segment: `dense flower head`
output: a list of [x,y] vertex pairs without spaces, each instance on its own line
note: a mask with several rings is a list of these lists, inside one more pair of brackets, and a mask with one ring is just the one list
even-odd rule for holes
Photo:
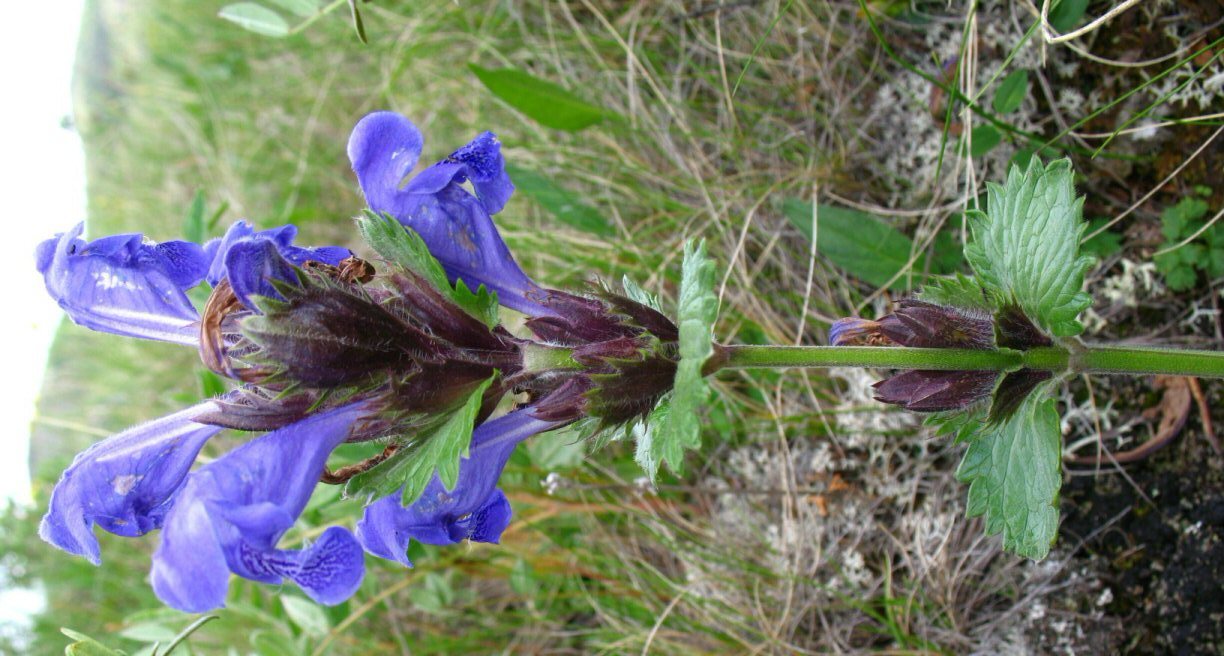
[[[299,247],[293,225],[260,230],[241,220],[209,243],[154,242],[136,233],[84,241],[82,226],[40,244],[35,259],[49,292],[74,322],[95,330],[194,346],[205,366],[232,381],[230,392],[107,438],[78,455],[54,489],[39,534],[63,550],[100,562],[94,527],[128,537],[161,530],[150,579],[159,597],[172,607],[195,612],[223,606],[230,574],[275,585],[291,580],[319,603],[338,604],[360,587],[364,551],[407,564],[408,543],[497,542],[510,521],[511,507],[496,483],[515,446],[531,436],[592,416],[609,425],[643,417],[670,388],[676,367],[676,326],[655,308],[607,290],[574,295],[538,286],[516,264],[490,217],[504,207],[513,190],[496,137],[488,131],[406,182],[424,143],[417,128],[403,116],[380,111],[361,120],[349,141],[349,156],[372,213],[361,229],[376,228],[389,240],[373,262],[358,258],[345,247]],[[353,486],[413,452],[447,421],[468,412],[475,429],[450,483],[430,465],[418,497],[409,500],[364,481],[354,489],[370,501],[355,533],[337,525],[298,549],[283,546],[317,482]],[[192,469],[198,455],[222,429],[262,433],[205,465]],[[343,442],[375,442],[382,451],[332,472],[327,457]],[[531,338],[513,336],[487,310],[498,303],[526,314]],[[212,288],[206,303],[197,311],[186,291],[205,282]],[[526,400],[499,417],[498,405],[511,392]]]

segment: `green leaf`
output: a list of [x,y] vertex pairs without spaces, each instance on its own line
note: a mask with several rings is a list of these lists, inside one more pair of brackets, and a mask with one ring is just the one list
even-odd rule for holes
[[[1108,230],[1104,230],[1083,242],[1080,247],[1081,251],[1099,258],[1103,258],[1114,254],[1120,251],[1122,235]],[[1098,218],[1089,222],[1086,234],[1091,234],[1109,223],[1109,219]]]
[[67,628],[60,628],[61,633],[75,641],[65,647],[65,655],[70,656],[125,656],[125,652],[109,648],[89,636]]
[[290,28],[287,22],[276,12],[256,3],[250,2],[240,2],[224,6],[218,14],[221,18],[232,22],[249,31],[273,37],[283,37],[289,34]]
[[134,641],[148,643],[166,643],[174,639],[178,632],[173,629],[158,622],[139,622],[126,627],[118,632],[119,636]]
[[325,612],[319,605],[309,600],[294,596],[285,595],[280,598],[289,619],[307,635],[313,637],[321,637],[326,635],[330,629],[331,625]]
[[1198,221],[1206,215],[1209,209],[1208,204],[1200,198],[1185,197],[1175,205],[1167,208],[1161,213],[1161,230],[1166,239],[1165,248],[1190,236],[1201,227]]
[[704,364],[713,353],[713,328],[718,312],[718,299],[714,291],[716,274],[713,261],[708,258],[704,241],[695,246],[689,241],[685,246],[677,313],[679,332],[679,361],[670,402],[670,411],[665,411],[650,430],[639,433],[635,459],[655,483],[660,463],[666,462],[675,474],[682,474],[684,450],[699,448],[701,435],[701,411],[708,398],[710,391],[702,372]]
[[577,131],[598,123],[615,114],[585,102],[557,84],[537,78],[525,72],[511,68],[487,69],[470,63],[469,68],[490,92],[530,118],[547,127],[568,131]]
[[380,497],[393,493],[403,485],[402,504],[407,505],[417,500],[436,471],[446,489],[453,489],[458,479],[460,457],[467,455],[475,421],[483,400],[484,393],[496,378],[496,374],[483,382],[473,390],[463,404],[439,422],[424,430],[409,443],[401,446],[393,455],[369,470],[353,477],[347,485],[346,493],[352,496],[369,494]]
[[921,300],[936,304],[967,308],[977,309],[993,313],[995,309],[979,283],[973,278],[958,273],[948,277],[932,277],[919,292],[918,296]]
[[268,0],[273,4],[297,16],[304,18],[308,18],[314,16],[319,10],[319,6],[317,0]]
[[549,178],[534,171],[507,164],[506,169],[514,183],[517,190],[538,204],[558,220],[579,230],[605,237],[615,234],[613,228],[596,209],[586,204],[573,193],[553,183]]
[[205,198],[202,190],[197,190],[189,207],[184,222],[184,238],[188,241],[201,244],[205,241],[207,230],[205,215]]
[[521,596],[526,597],[530,597],[534,595],[539,587],[534,575],[531,565],[526,559],[519,558],[514,565],[509,578],[511,589]]
[[266,631],[255,631],[250,638],[250,642],[260,656],[300,656],[302,649],[294,642],[292,638],[283,634]]
[[1019,110],[1028,91],[1028,70],[1021,69],[1012,72],[1001,82],[994,95],[992,105],[995,112],[999,114],[1006,114]]
[[975,212],[971,218],[973,241],[964,248],[967,259],[987,291],[997,296],[995,305],[1015,301],[1029,318],[1055,336],[1078,335],[1084,327],[1075,319],[1091,302],[1090,296],[1082,290],[1084,273],[1093,263],[1093,257],[1078,255],[1080,238],[1087,226],[1082,219],[1083,198],[1075,197],[1070,160],[1058,160],[1044,168],[1035,156],[1025,172],[1012,167],[1004,186],[988,183],[987,214]]
[[639,285],[626,274],[622,279],[622,287],[627,297],[636,302],[651,308],[657,311],[662,312],[658,297],[648,292]]
[[582,439],[581,435],[569,430],[558,430],[544,433],[528,441],[525,446],[533,465],[545,471],[565,470],[575,467],[585,459],[586,453],[586,446]]
[[1000,423],[984,427],[971,442],[957,471],[957,478],[969,483],[967,517],[985,515],[987,535],[1003,532],[1004,549],[1018,555],[1037,560],[1046,557],[1057,534],[1058,522],[1058,495],[1061,484],[1061,437],[1055,401],[1038,392],[1033,392],[1016,412]]
[[951,434],[957,444],[973,436],[982,426],[986,419],[987,409],[985,405],[980,405],[967,410],[931,413],[924,418],[924,425],[933,428],[935,435]]
[[973,128],[971,135],[971,146],[970,153],[972,157],[979,158],[985,155],[1001,143],[1002,139],[1002,135],[997,129],[990,125],[980,125]]
[[367,210],[356,221],[359,232],[368,245],[387,263],[413,272],[422,277],[466,312],[491,327],[497,326],[499,320],[496,294],[486,289],[483,285],[473,292],[461,279],[455,286],[451,285],[441,264],[431,253],[421,236],[388,215]]
[[[874,286],[883,286],[899,272],[904,270],[911,256],[913,242],[899,231],[871,215],[861,211],[820,204],[818,218],[817,251],[829,260],[852,275]],[[811,240],[812,204],[795,199],[785,199],[783,206],[783,213],[807,238]],[[900,277],[890,285],[890,289],[905,289],[905,277]]]
[[1076,27],[1086,12],[1089,0],[1062,0],[1057,2],[1048,15],[1049,23],[1060,33],[1067,33]]

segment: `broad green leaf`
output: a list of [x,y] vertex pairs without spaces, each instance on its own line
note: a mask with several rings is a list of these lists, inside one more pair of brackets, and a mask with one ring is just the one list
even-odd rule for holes
[[677,314],[679,333],[679,360],[669,409],[656,425],[638,435],[636,459],[654,483],[661,463],[666,462],[673,473],[682,474],[684,450],[700,447],[701,429],[701,411],[711,393],[702,373],[703,365],[713,353],[713,327],[717,318],[718,300],[714,290],[716,276],[714,262],[707,257],[704,241],[694,246],[690,241],[685,246]]
[[997,129],[990,125],[980,125],[973,128],[971,135],[971,144],[970,153],[972,157],[979,158],[985,155],[1001,143],[1002,139],[1002,135]]
[[992,106],[997,114],[1006,114],[1019,110],[1028,91],[1028,70],[1021,69],[1012,72],[1001,82],[993,97]]
[[61,633],[75,641],[65,647],[65,655],[70,656],[125,656],[125,652],[109,648],[87,635],[65,628],[60,628]]
[[219,13],[219,17],[232,22],[247,30],[268,36],[277,37],[283,37],[289,34],[290,28],[287,22],[276,12],[268,8],[253,2],[240,2],[224,6]]
[[411,442],[400,447],[391,457],[367,471],[357,475],[349,481],[346,491],[349,495],[370,494],[381,498],[403,487],[402,501],[405,506],[417,500],[436,471],[446,489],[453,489],[458,479],[460,457],[467,456],[476,417],[481,405],[484,393],[496,378],[494,375],[474,389],[463,404],[438,423],[415,436]]
[[289,619],[307,635],[313,637],[321,637],[327,634],[330,629],[331,625],[326,614],[318,604],[303,598],[284,594],[281,598],[282,604]]
[[[869,214],[856,210],[821,204],[819,208],[817,231],[817,251],[834,264],[867,283],[876,286],[883,286],[899,272],[904,270],[911,256],[913,242],[899,231]],[[785,199],[783,206],[784,214],[807,238],[811,240],[812,204],[795,199]],[[891,284],[891,289],[905,289],[905,277],[900,277]]]
[[1067,33],[1076,27],[1086,12],[1090,0],[1057,0],[1049,13],[1048,18],[1052,27],[1060,33]]
[[995,309],[991,304],[982,288],[975,279],[958,273],[952,276],[931,278],[923,287],[917,295],[921,300],[936,304],[953,306],[963,308],[971,308],[991,312]]
[[312,16],[319,12],[319,5],[317,0],[267,0],[271,3],[299,17],[307,18]]
[[1087,225],[1082,218],[1083,198],[1075,197],[1070,161],[1060,160],[1043,167],[1036,157],[1025,172],[1012,167],[1004,186],[988,183],[987,213],[975,212],[971,218],[973,241],[964,248],[966,257],[986,290],[997,296],[998,305],[1014,300],[1031,320],[1057,337],[1080,334],[1083,328],[1075,317],[1092,302],[1090,296],[1082,290],[1084,273],[1093,263],[1093,257],[1078,255],[1080,239]]
[[1016,412],[1000,423],[986,426],[972,439],[957,472],[957,477],[969,484],[967,517],[985,515],[986,533],[992,535],[1002,532],[1004,549],[1018,555],[1037,560],[1045,558],[1057,534],[1058,522],[1058,496],[1061,483],[1061,438],[1055,401],[1035,390]]
[[419,234],[387,215],[366,210],[356,221],[359,232],[366,243],[385,261],[418,274],[469,314],[491,327],[496,326],[499,320],[496,294],[486,289],[483,285],[473,292],[461,279],[452,287],[442,266],[432,254]]
[[577,229],[600,236],[611,236],[614,232],[612,227],[596,209],[585,203],[573,193],[555,184],[549,178],[534,171],[507,164],[506,169],[514,183],[516,190],[534,201],[560,221]]
[[613,114],[608,111],[590,104],[576,97],[566,89],[554,83],[537,78],[525,72],[513,68],[488,69],[472,64],[468,67],[490,92],[530,118],[547,127],[568,131],[577,131],[598,123]]

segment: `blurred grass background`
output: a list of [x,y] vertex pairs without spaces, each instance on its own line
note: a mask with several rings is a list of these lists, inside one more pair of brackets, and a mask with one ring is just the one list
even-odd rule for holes
[[[89,1],[78,56],[75,121],[87,147],[90,235],[139,230],[155,240],[181,238],[196,193],[219,218],[209,237],[240,217],[266,227],[292,221],[303,229],[299,243],[359,246],[349,220],[364,204],[344,152],[349,129],[366,112],[390,108],[412,117],[426,137],[424,163],[438,160],[485,128],[498,133],[521,190],[497,220],[524,270],[562,289],[627,274],[671,304],[684,239],[705,236],[722,269],[720,338],[727,342],[822,343],[829,320],[880,311],[931,272],[957,271],[963,211],[1015,159],[1068,152],[1087,175],[1088,211],[1109,218],[1159,180],[1220,123],[1211,117],[1158,128],[1157,141],[1111,140],[1096,160],[1090,130],[1109,131],[1133,115],[1194,116],[1174,95],[1217,74],[1220,31],[1207,3],[1191,3],[1175,24],[1147,11],[1150,39],[1138,48],[1201,55],[1186,86],[1153,92],[1147,74],[1183,70],[1178,56],[1137,71],[1090,62],[1062,48],[1041,49],[1031,14],[1009,3],[668,2],[376,2],[361,4],[370,44],[360,45],[342,7],[286,39],[258,36],[216,17],[223,2],[189,0]],[[866,373],[740,373],[722,378],[707,420],[705,452],[655,494],[642,485],[628,445],[618,443],[590,457],[565,434],[540,438],[517,452],[504,480],[517,513],[500,546],[414,547],[412,571],[371,558],[365,584],[351,601],[333,608],[316,608],[290,587],[281,590],[234,580],[229,607],[194,635],[184,653],[663,653],[992,652],[1010,644],[1039,650],[1065,638],[1085,649],[1115,644],[1118,622],[1090,608],[1100,580],[1071,574],[1071,546],[1042,566],[1008,558],[963,515],[963,492],[951,478],[959,448],[928,438],[911,419],[872,405]],[[42,501],[73,453],[103,436],[184,406],[204,394],[194,352],[64,327],[57,339],[33,434],[33,461]],[[136,541],[102,536],[104,563],[99,569],[46,547],[35,537],[38,512],[7,511],[0,550],[10,583],[37,584],[49,598],[30,635],[4,636],[13,651],[60,654],[65,625],[133,653],[167,639],[193,618],[160,608],[145,579],[155,535]],[[487,91],[467,65],[524,70],[620,117],[575,133],[545,128]],[[1219,148],[1210,148],[1130,222],[1114,227],[1097,280],[1150,259],[1159,205],[1198,184],[1218,203]],[[1096,309],[1117,327],[1161,311],[1174,318],[1215,293],[1212,287],[1134,307],[1118,300]],[[357,518],[360,506],[320,489],[290,542]],[[1021,611],[1060,593],[1071,601],[1048,603],[1089,630],[1059,635]],[[582,205],[581,218],[522,192],[525,180],[557,187],[561,205]],[[1029,71],[1014,105],[998,88],[1016,70]],[[898,255],[903,265],[877,280],[869,263]],[[957,78],[942,64],[962,54],[978,68]],[[830,231],[818,258],[810,239],[824,214]],[[976,114],[947,99],[941,81],[972,99]],[[1217,337],[1205,322],[1187,331],[1197,345]],[[1115,39],[1097,43],[1114,55],[1130,46]],[[1079,2],[1072,27],[1097,3]],[[825,252],[849,239],[848,252]]]

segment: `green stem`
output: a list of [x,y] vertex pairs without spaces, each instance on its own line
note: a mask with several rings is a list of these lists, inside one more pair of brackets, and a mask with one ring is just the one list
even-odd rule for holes
[[1138,374],[1161,374],[1216,378],[1224,378],[1224,351],[1189,350],[1147,347],[1129,347],[1095,346],[1071,357],[1071,369],[1086,373]]
[[1006,349],[996,350],[892,347],[814,346],[810,347],[737,345],[723,347],[721,368],[749,368],[824,367],[847,366],[908,369],[951,370],[1009,370],[1021,365],[1021,352]]
[[1008,349],[990,350],[892,347],[774,346],[736,345],[719,347],[706,367],[707,373],[724,368],[819,368],[839,366],[937,370],[988,370],[1009,371],[1022,368],[1061,372],[1116,374],[1161,374],[1219,378],[1224,378],[1224,351],[1183,350],[1148,347],[1087,346],[1075,354],[1058,347],[1034,348],[1023,352]]

